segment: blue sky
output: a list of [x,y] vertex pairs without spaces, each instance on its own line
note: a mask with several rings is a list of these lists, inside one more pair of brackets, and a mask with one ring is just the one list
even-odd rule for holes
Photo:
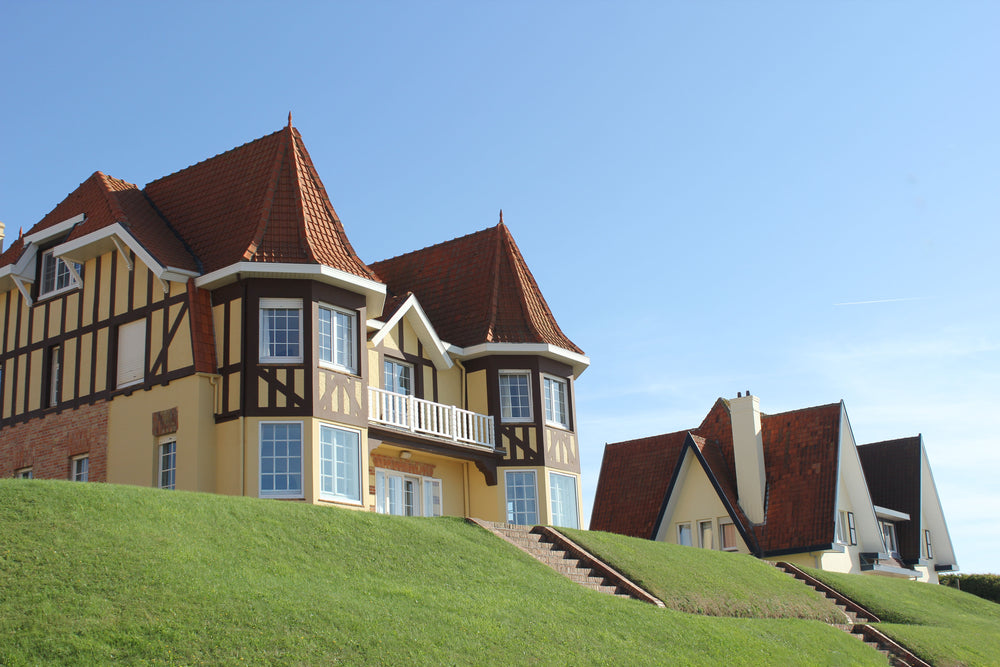
[[751,389],[768,413],[844,400],[858,442],[923,434],[962,570],[1000,572],[1000,484],[1000,297],[996,256],[1000,240],[1000,97],[998,85],[1000,5],[989,2],[612,2],[120,3],[18,3],[0,0],[0,214],[9,238],[30,227],[96,169],[139,185],[281,128],[290,110],[360,257],[374,261],[492,226],[500,208],[562,328],[593,360],[576,386],[587,518],[605,443],[696,426],[717,397]]

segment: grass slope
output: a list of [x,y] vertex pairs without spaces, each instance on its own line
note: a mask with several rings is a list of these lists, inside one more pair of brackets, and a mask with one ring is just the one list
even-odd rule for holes
[[129,662],[133,663],[430,664],[884,664],[879,655],[841,632],[814,621],[791,619],[734,619],[690,615],[595,593],[575,584],[480,529],[457,519],[406,519],[299,504],[95,484],[0,479],[0,665]]
[[1000,665],[1000,605],[949,587],[868,575],[851,575],[810,570],[810,574],[841,591],[877,614],[884,622],[877,625],[880,630],[901,642],[926,661],[939,666],[966,665]]
[[833,605],[776,568],[751,556],[685,547],[602,532],[560,529],[565,534],[592,553],[613,564],[615,568],[662,600],[666,606],[680,611],[721,616],[768,618],[808,618],[843,624],[845,618]]

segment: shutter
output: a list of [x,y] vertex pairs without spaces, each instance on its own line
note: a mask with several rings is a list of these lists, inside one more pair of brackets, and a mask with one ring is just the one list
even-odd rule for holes
[[118,386],[120,387],[139,382],[143,380],[145,372],[145,343],[146,323],[144,319],[134,322],[122,325],[118,328]]

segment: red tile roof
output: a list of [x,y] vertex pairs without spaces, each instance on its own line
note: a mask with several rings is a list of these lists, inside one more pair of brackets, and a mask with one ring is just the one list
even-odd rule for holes
[[733,510],[746,535],[752,535],[757,544],[752,546],[765,554],[832,543],[834,536],[838,449],[841,403],[760,417],[766,469],[767,493],[765,522],[758,526],[751,525],[739,507],[729,408],[725,399],[718,399],[700,426],[694,429],[606,446],[592,514],[591,528],[651,539],[661,509],[665,503],[669,485],[681,461],[682,446],[689,432],[702,455],[710,475]]
[[414,293],[442,340],[463,347],[484,343],[544,343],[577,353],[583,353],[560,329],[507,227],[502,221],[497,226],[433,246],[371,264],[372,268],[395,295],[410,291]]
[[144,192],[187,242],[202,262],[206,273],[243,261],[323,264],[363,278],[374,279],[374,275],[355,253],[298,132],[290,124],[279,131],[243,145],[148,184]]
[[915,561],[921,557],[923,535],[920,534],[921,510],[921,436],[911,437],[862,445],[857,448],[873,504],[890,509],[906,513],[910,516],[910,521],[900,521],[896,523],[896,529],[899,552],[904,561]]

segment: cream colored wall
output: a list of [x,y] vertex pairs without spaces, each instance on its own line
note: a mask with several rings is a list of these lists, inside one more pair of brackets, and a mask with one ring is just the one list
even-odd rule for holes
[[489,521],[501,522],[506,520],[506,515],[504,507],[503,486],[504,482],[502,472],[498,472],[498,484],[492,486],[488,485],[484,476],[474,463],[465,463],[465,475],[467,480],[469,516]]
[[468,405],[467,409],[483,414],[489,414],[487,392],[487,379],[485,370],[467,373],[466,378],[468,389]]
[[137,390],[130,395],[119,396],[110,402],[108,420],[108,482],[144,486],[157,486],[158,447],[161,438],[152,434],[153,413],[177,407],[178,427],[176,434],[176,484],[178,489],[208,492],[216,492],[215,450],[214,391],[208,376],[195,375],[175,380],[165,387],[158,386],[148,391]]
[[242,470],[244,465],[243,452],[245,451],[243,444],[245,439],[244,430],[247,421],[243,418],[238,418],[215,425],[216,459],[216,493],[231,495],[244,495]]

